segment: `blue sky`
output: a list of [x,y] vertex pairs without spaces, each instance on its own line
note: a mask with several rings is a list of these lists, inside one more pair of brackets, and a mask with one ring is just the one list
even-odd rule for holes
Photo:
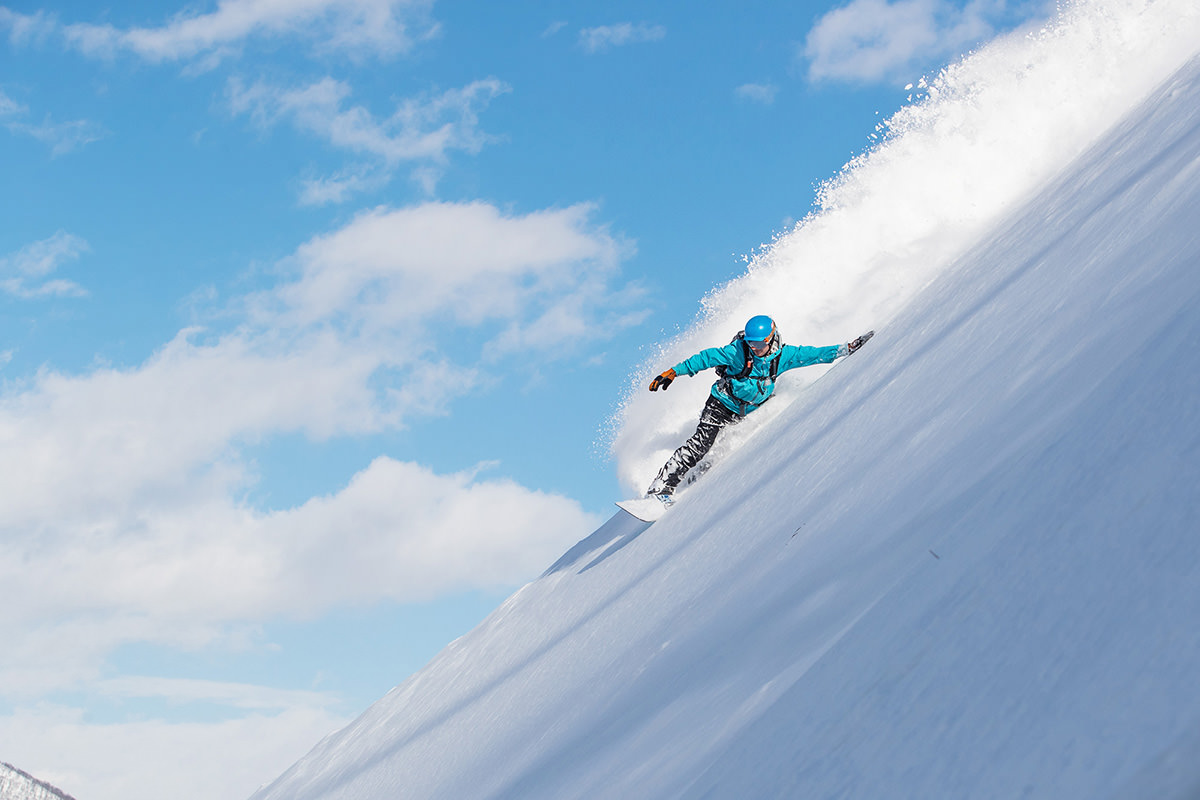
[[[139,789],[185,798],[248,793],[409,674],[592,529],[624,491],[606,451],[615,409],[658,345],[694,319],[705,293],[745,271],[746,258],[809,211],[816,186],[871,143],[876,126],[910,98],[906,87],[978,42],[1043,12],[1043,3],[855,0],[851,3],[746,2],[711,5],[624,3],[444,3],[391,0],[228,0],[224,3],[19,4],[0,5],[0,443],[6,504],[0,519],[0,699],[0,757],[83,796],[105,798],[136,762]],[[178,765],[199,747],[211,754],[225,783],[210,784]],[[156,764],[127,758],[152,740]]]

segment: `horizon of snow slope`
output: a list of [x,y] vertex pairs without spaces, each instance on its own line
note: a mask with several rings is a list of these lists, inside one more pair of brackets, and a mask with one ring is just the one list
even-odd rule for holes
[[984,230],[893,310],[870,345],[739,433],[740,441],[666,517],[649,528],[618,515],[473,630],[257,794],[255,800],[388,800],[392,798],[1069,797],[1180,800],[1200,793],[1200,694],[1193,689],[1200,670],[1200,404],[1200,58],[1192,58],[1052,179]]

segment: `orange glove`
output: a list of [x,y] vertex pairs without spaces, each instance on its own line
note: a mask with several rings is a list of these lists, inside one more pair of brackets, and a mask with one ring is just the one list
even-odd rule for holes
[[660,388],[665,391],[673,380],[677,377],[677,373],[672,369],[668,369],[652,380],[649,386],[649,391],[655,391]]

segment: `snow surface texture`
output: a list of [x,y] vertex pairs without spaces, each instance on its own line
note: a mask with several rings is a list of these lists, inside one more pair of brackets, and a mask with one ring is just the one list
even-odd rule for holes
[[71,796],[64,793],[52,786],[36,779],[24,772],[15,768],[8,764],[0,762],[0,800],[74,800]]
[[[892,265],[864,267],[859,260],[862,238],[843,231],[847,254],[828,267],[853,271],[866,292],[928,252],[946,262],[919,272],[894,308],[879,301],[872,312],[888,315],[877,337],[790,401],[764,408],[763,423],[740,426],[738,444],[661,520],[648,528],[621,513],[352,724],[324,741],[254,800],[390,800],[393,798],[733,798],[733,797],[1188,799],[1200,795],[1200,58],[1184,57],[1178,70],[1107,130],[1079,133],[1092,144],[1004,215],[1000,207],[958,225],[935,209],[933,221],[893,250],[880,238],[860,258]],[[1100,29],[1116,15],[1128,48],[1126,70],[1100,74],[1132,103],[1137,92],[1120,81],[1181,53],[1178,28],[1200,44],[1192,3],[1088,3],[1073,24]],[[909,166],[912,200],[896,192],[897,229],[919,224],[923,176],[938,175],[938,149],[932,140]],[[782,239],[764,258],[764,285],[787,288],[783,267],[792,239]],[[974,56],[1029,70],[1039,60],[1006,42]],[[1045,60],[1070,63],[1074,38],[1062,29],[1018,41],[1071,51]],[[754,269],[742,288],[730,287],[713,296],[718,306],[758,291]],[[851,302],[823,317],[866,328]],[[946,134],[946,157],[965,170],[955,125]],[[844,223],[809,223],[836,253],[834,229]],[[1091,102],[1117,103],[1063,72]],[[1017,127],[1039,124],[1043,107],[1006,123]],[[988,100],[988,85],[958,101],[968,106]],[[834,307],[847,288],[830,289],[822,302]],[[989,169],[1021,171],[1019,156]],[[884,168],[885,196],[900,187]],[[983,180],[979,203],[997,204]],[[977,127],[976,136],[1002,138],[1002,132]],[[865,198],[875,189],[851,173]],[[976,157],[994,157],[984,140]]]

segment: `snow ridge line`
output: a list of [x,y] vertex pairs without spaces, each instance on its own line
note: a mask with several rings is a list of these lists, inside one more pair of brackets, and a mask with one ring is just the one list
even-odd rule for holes
[[0,762],[0,800],[76,800],[75,798],[52,785],[36,778],[6,762]]

